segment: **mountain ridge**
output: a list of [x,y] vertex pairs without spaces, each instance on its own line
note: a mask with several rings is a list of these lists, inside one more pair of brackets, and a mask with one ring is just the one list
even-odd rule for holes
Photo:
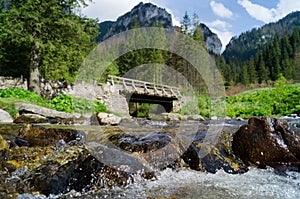
[[250,59],[250,57],[254,55],[257,51],[262,49],[266,45],[274,39],[275,35],[281,37],[285,35],[290,35],[296,27],[300,28],[300,11],[297,11],[290,13],[281,19],[276,22],[269,23],[257,28],[254,28],[241,34],[238,36],[232,37],[230,41],[226,46],[225,50],[222,54],[227,61],[230,59],[237,63],[240,61],[238,60],[244,61]]
[[[179,28],[172,25],[172,18],[171,14],[166,11],[166,9],[162,8],[150,3],[140,3],[131,9],[132,10],[118,17],[116,21],[106,21],[99,23],[99,29],[100,35],[96,39],[98,43],[114,35],[124,31],[129,30],[132,26],[134,19],[137,19],[141,27],[150,27],[161,24],[165,28],[170,29],[174,29]],[[213,33],[205,24],[201,23],[200,24],[208,52],[215,54],[221,54],[222,44],[217,34]]]

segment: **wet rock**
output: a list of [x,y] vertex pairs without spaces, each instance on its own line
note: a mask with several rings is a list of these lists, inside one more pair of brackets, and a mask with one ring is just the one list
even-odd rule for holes
[[12,117],[5,111],[1,109],[0,110],[0,123],[12,123],[13,121]]
[[14,123],[47,123],[48,121],[49,120],[45,117],[37,114],[23,114],[19,116],[14,120]]
[[194,170],[200,170],[206,172],[215,173],[219,170],[223,169],[225,172],[233,174],[240,173],[244,173],[248,171],[247,167],[240,159],[235,157],[231,148],[232,134],[232,129],[225,129],[217,139],[216,143],[207,143],[202,141],[206,135],[206,131],[201,132],[196,136],[201,139],[196,140],[192,143],[188,149],[181,157],[188,165],[188,167]]
[[112,126],[120,124],[121,120],[121,117],[116,116],[112,114],[109,114],[101,112],[99,114],[98,112],[97,118],[98,116],[98,120],[101,125],[114,125]]
[[64,127],[55,127],[57,128],[52,127],[42,126],[37,125],[25,124],[20,130],[18,135],[21,139],[26,140],[29,144],[29,146],[54,146],[59,145],[73,141],[80,142],[84,142],[86,138],[86,136],[84,132],[80,130]]
[[0,135],[0,151],[3,150],[10,148],[9,147],[9,145],[5,139]]
[[258,118],[254,117],[249,119],[248,124],[241,127],[235,134],[233,138],[233,142],[232,147],[235,154],[239,157],[246,163],[251,165],[255,165],[261,167],[270,166],[275,167],[281,167],[284,165],[293,167],[300,168],[300,137],[295,134],[288,125],[286,121],[270,117],[266,117]]
[[[60,162],[52,160],[36,168],[28,178],[31,186],[35,189],[46,195],[55,194],[55,195],[68,192],[70,190],[75,190],[81,192],[92,190],[95,190],[106,187],[121,186],[129,185],[128,184],[133,181],[131,175],[125,172],[117,170],[103,164],[93,157],[89,153],[86,149],[82,148],[76,148],[72,147],[71,149],[77,153],[68,155],[67,151],[61,151],[60,153],[67,155],[64,159],[65,164],[61,164]],[[70,151],[70,148],[65,149]]]
[[178,160],[180,156],[189,146],[183,142],[191,143],[188,141],[183,141],[179,136],[174,138],[174,135],[164,132],[149,132],[148,134],[140,135],[133,135],[129,133],[120,133],[113,135],[109,137],[110,142],[120,149],[128,152],[142,158],[149,165],[153,168],[160,170],[171,166],[174,162]]
[[171,140],[171,136],[170,136],[165,133],[154,133],[156,134],[151,134],[143,136],[139,135],[129,135],[123,134],[115,135],[110,137],[109,140],[117,146],[126,151],[133,153],[145,153],[153,151],[155,151],[164,147],[169,144]]
[[52,147],[20,147],[14,148],[4,151],[0,151],[0,174],[1,172],[0,182],[5,181],[5,190],[7,194],[38,193],[43,194],[47,196],[51,194],[56,194],[65,193],[71,190],[75,190],[81,192],[100,189],[105,187],[124,186],[132,182],[132,174],[117,170],[101,162],[92,156],[85,146],[81,144],[73,145],[66,145],[62,148]]

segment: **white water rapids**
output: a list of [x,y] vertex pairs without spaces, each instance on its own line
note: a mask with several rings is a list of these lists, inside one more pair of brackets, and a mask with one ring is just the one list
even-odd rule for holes
[[203,198],[208,199],[212,199],[216,198],[221,199],[233,198],[246,199],[250,198],[261,199],[300,199],[300,173],[294,172],[287,172],[284,174],[278,174],[272,169],[257,169],[251,168],[247,173],[234,175],[219,171],[215,174],[199,172],[191,170],[183,169],[179,171],[176,171],[169,169],[163,171],[158,175],[158,179],[153,181],[142,179],[138,177],[135,179],[135,183],[123,188],[104,189],[99,191],[95,191],[83,194],[78,192],[71,192],[65,195],[55,196],[51,196],[48,198],[98,198],[100,199],[105,198],[109,199],[114,198],[130,199],[161,198],[188,198],[199,199]]

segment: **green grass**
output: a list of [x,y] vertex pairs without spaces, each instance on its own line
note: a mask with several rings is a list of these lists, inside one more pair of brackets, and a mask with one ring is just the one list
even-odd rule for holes
[[280,116],[290,114],[300,114],[300,85],[288,85],[269,89],[249,91],[248,92],[226,98],[227,105],[226,106],[227,115],[233,117],[241,117],[248,118],[252,116]]
[[[278,85],[277,87],[266,89],[262,89],[247,91],[247,92],[217,100],[212,100],[208,97],[204,96],[198,96],[197,98],[198,110],[197,114],[207,117],[214,116],[224,116],[237,117],[248,118],[254,116],[281,116],[291,114],[300,114],[300,85],[298,84],[296,85]],[[186,114],[192,113],[192,111],[197,110],[194,107],[195,102],[189,103],[180,110],[179,113]]]
[[0,89],[0,108],[7,111],[13,116],[17,114],[18,112],[14,105],[16,102],[20,102],[33,104],[52,109],[65,112],[89,113],[98,112],[108,112],[107,108],[103,104],[96,100],[94,101],[85,99],[77,98],[65,95],[61,95],[56,97],[51,100],[41,97],[37,94],[33,92],[27,90],[21,89],[7,88],[9,89]]

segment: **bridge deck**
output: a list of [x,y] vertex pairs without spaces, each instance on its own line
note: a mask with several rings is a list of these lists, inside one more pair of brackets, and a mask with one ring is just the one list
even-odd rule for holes
[[124,92],[134,94],[160,97],[169,98],[172,100],[178,99],[182,97],[180,93],[180,89],[176,87],[175,87],[148,82],[132,79],[114,76],[109,75],[110,80],[112,85]]

